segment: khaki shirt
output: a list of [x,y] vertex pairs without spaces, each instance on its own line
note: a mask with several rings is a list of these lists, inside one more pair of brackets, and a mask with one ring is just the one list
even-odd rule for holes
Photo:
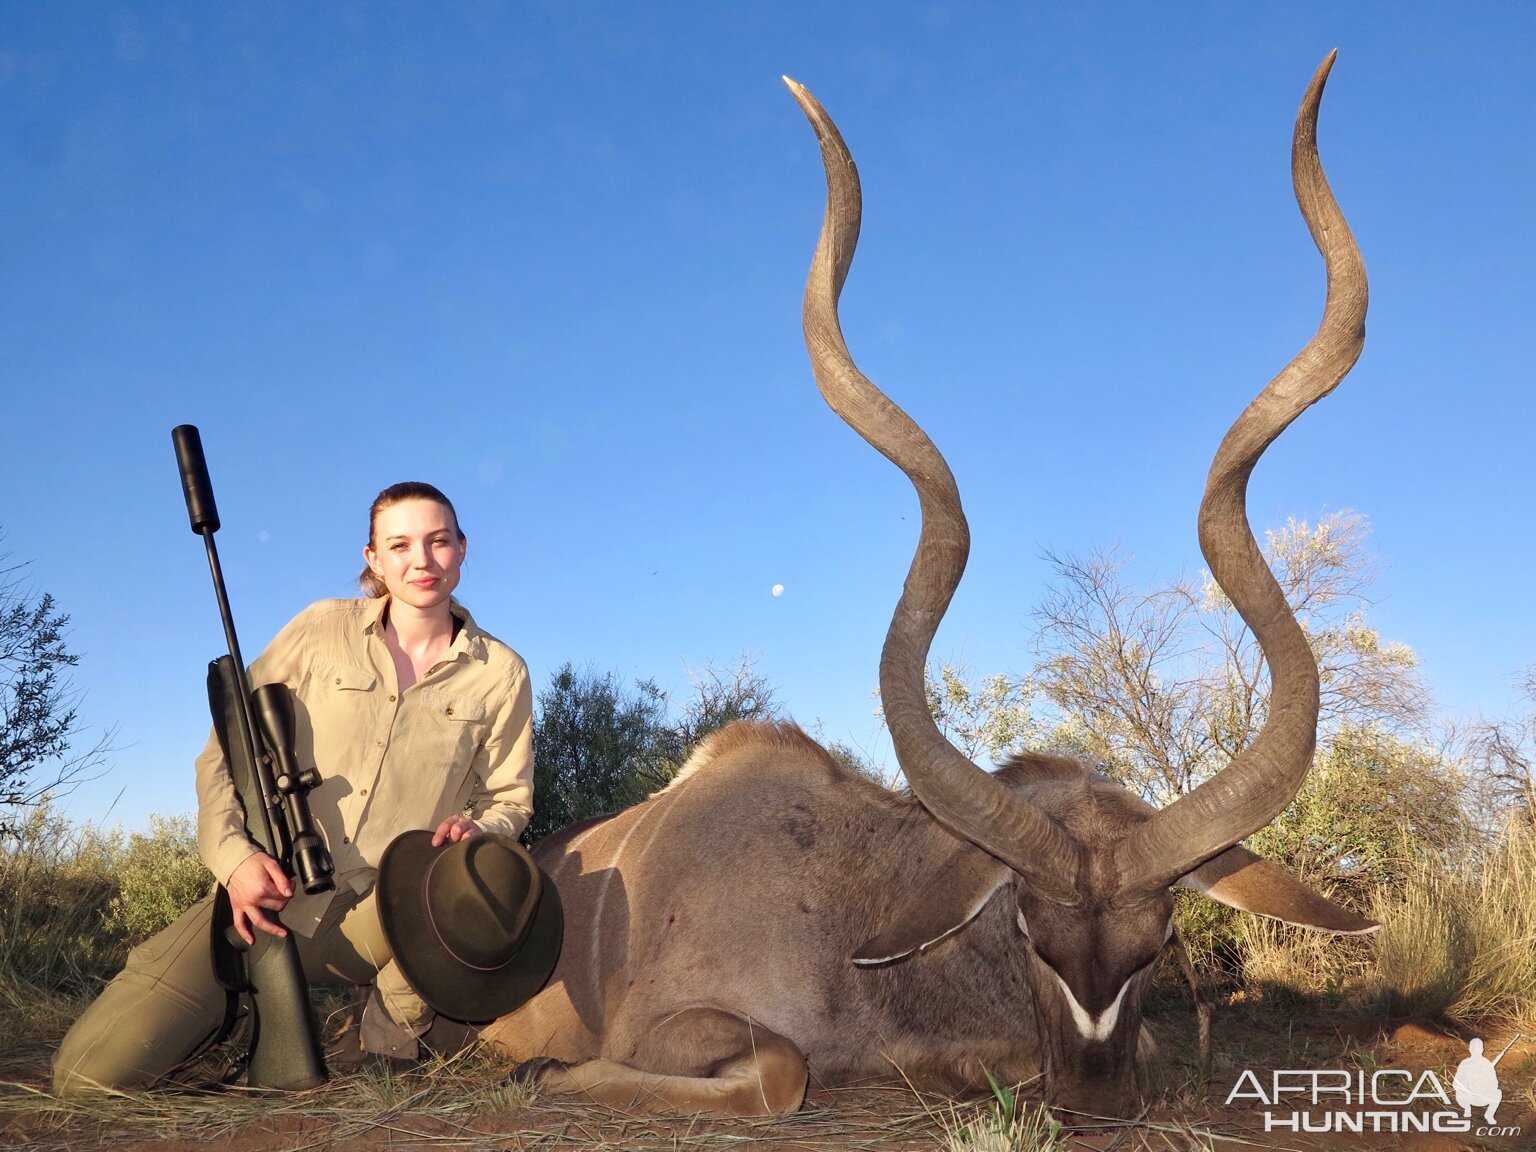
[[[288,624],[250,667],[250,684],[286,683],[294,694],[297,756],[301,768],[317,767],[322,783],[308,794],[312,815],[335,861],[337,884],[363,894],[372,887],[383,850],[398,834],[411,829],[434,829],[447,817],[467,811],[485,830],[517,837],[532,816],[532,695],[526,665],[516,652],[477,627],[465,609],[453,601],[452,612],[464,622],[443,659],[402,694],[379,622],[389,598],[374,599],[326,600],[313,604]],[[215,735],[196,761],[200,856],[222,884],[257,847],[246,833],[244,815]],[[316,929],[334,893],[307,896],[299,890],[281,915],[285,924],[307,937]]]

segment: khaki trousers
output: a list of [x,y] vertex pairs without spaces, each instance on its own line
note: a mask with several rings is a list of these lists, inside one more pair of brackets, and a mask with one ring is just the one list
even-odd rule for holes
[[[212,970],[210,936],[213,899],[210,895],[192,906],[176,922],[131,951],[126,965],[70,1029],[54,1059],[54,1092],[66,1095],[102,1089],[145,1088],[167,1076],[214,1034],[225,1016],[227,994],[217,983]],[[432,1018],[431,1010],[416,996],[399,972],[381,928],[372,893],[363,897],[346,890],[337,893],[312,938],[294,935],[305,976],[312,985],[375,985],[391,1016],[409,1028]]]

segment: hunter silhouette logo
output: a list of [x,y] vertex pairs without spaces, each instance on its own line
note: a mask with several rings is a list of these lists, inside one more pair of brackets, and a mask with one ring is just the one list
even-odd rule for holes
[[1503,1095],[1499,1087],[1496,1066],[1519,1037],[1518,1033],[1492,1061],[1483,1056],[1483,1041],[1477,1037],[1469,1042],[1469,1056],[1459,1064],[1453,1080],[1453,1086],[1456,1102],[1462,1109],[1465,1116],[1470,1117],[1473,1108],[1486,1108],[1484,1119],[1491,1126],[1495,1121],[1495,1111],[1502,1100]]

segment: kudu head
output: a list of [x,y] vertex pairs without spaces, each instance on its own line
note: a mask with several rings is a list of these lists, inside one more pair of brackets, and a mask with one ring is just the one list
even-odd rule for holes
[[[1161,811],[1071,761],[1025,756],[994,775],[977,768],[941,735],[928,709],[923,680],[929,646],[964,570],[970,540],[955,482],[942,456],[919,427],[858,371],[842,337],[836,306],[858,239],[862,199],[855,165],[835,125],[809,91],[785,78],[818,135],[828,182],[827,210],[805,294],[803,326],[819,389],[834,411],[911,478],[923,516],[919,545],[885,641],[880,668],[881,698],[898,760],[917,798],[944,827],[996,858],[997,876],[972,879],[978,897],[1009,883],[1014,895],[1049,1097],[1056,1107],[1102,1115],[1122,1115],[1135,1106],[1134,1067],[1145,989],[1171,929],[1171,884],[1181,882],[1238,907],[1335,931],[1367,931],[1374,925],[1304,889],[1281,870],[1234,845],[1279,815],[1295,796],[1311,763],[1319,705],[1318,671],[1310,648],[1247,524],[1246,479],[1263,451],[1303,410],[1334,389],[1360,355],[1367,296],[1365,273],[1357,247],[1327,185],[1316,149],[1316,120],[1332,54],[1318,69],[1303,100],[1295,129],[1291,170],[1301,211],[1327,266],[1327,303],[1317,334],[1240,415],[1216,450],[1199,513],[1200,541],[1212,574],[1255,635],[1269,664],[1272,688],[1266,723],[1255,741],[1214,777]],[[898,957],[887,940],[862,961]]]

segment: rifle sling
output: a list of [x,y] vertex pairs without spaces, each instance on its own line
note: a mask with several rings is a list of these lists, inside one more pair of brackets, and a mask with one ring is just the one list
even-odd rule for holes
[[232,907],[227,890],[222,884],[216,888],[212,912],[210,938],[211,962],[216,981],[227,992],[224,1018],[212,1043],[217,1043],[227,1038],[233,1030],[238,1014],[240,995],[250,989],[245,947],[234,933]]

